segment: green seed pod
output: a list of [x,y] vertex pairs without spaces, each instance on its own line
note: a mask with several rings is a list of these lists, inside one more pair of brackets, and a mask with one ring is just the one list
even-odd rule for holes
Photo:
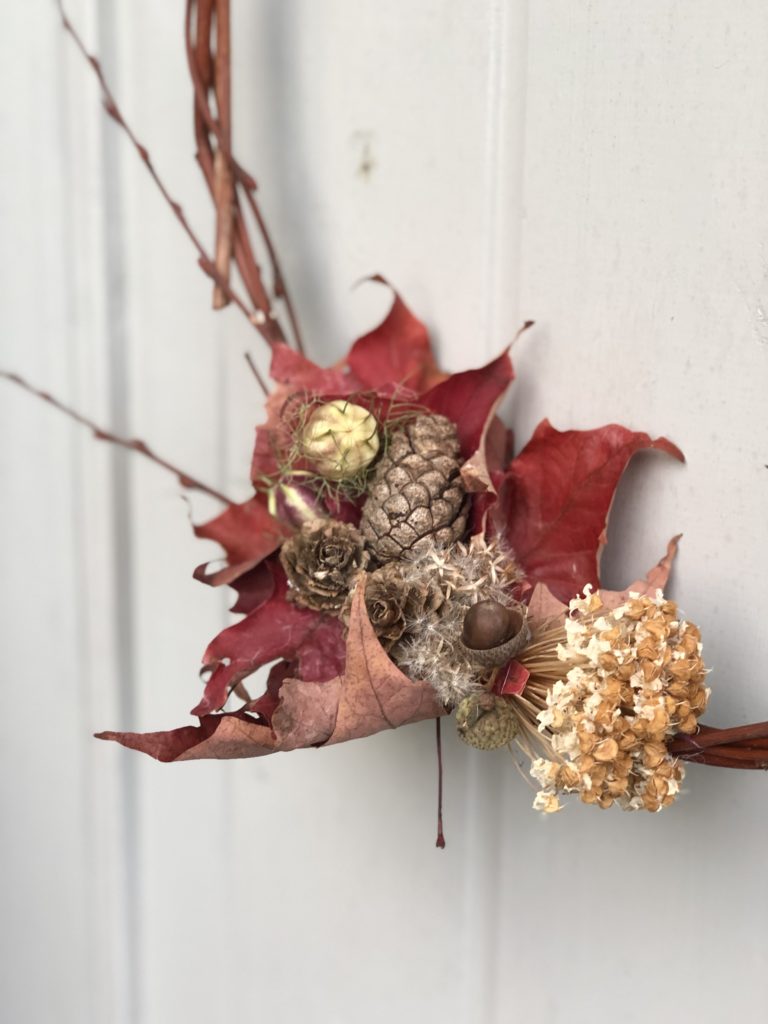
[[473,747],[483,750],[492,750],[507,745],[519,731],[511,700],[484,691],[470,694],[458,704],[455,714],[458,733],[462,740]]
[[315,408],[301,433],[300,440],[302,453],[322,476],[328,480],[339,481],[352,479],[369,466],[379,452],[380,444],[378,425],[375,418],[367,409],[343,399],[339,399],[321,405]]

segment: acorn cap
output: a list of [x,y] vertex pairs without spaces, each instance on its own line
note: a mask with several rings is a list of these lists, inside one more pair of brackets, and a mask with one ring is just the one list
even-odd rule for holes
[[465,653],[473,663],[489,668],[501,666],[513,658],[530,641],[530,630],[527,624],[525,607],[516,603],[507,607],[496,600],[484,600],[473,605],[465,615],[461,638],[461,643]]

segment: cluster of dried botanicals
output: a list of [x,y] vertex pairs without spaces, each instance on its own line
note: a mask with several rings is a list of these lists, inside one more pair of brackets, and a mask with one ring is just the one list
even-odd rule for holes
[[548,812],[560,810],[560,792],[578,792],[582,801],[606,808],[617,802],[623,809],[657,811],[675,801],[683,776],[683,766],[668,753],[666,740],[677,732],[694,733],[709,696],[698,627],[680,618],[676,603],[665,599],[660,590],[654,598],[632,594],[627,601],[613,611],[604,608],[598,596],[587,591],[585,598],[572,600],[565,623],[566,641],[558,647],[558,658],[569,666],[565,679],[555,683],[547,695],[547,707],[539,714],[540,730],[549,736],[554,753],[564,761],[537,758],[530,772],[543,788],[534,801],[534,808]]
[[[331,519],[313,518],[303,523],[297,533],[282,546],[280,558],[290,586],[289,598],[304,607],[348,618],[358,576],[366,571],[365,601],[370,623],[391,658],[412,678],[430,682],[445,705],[454,706],[470,693],[480,691],[489,669],[511,657],[510,639],[515,635],[519,646],[527,636],[525,617],[509,592],[520,576],[513,560],[479,537],[468,544],[461,543],[467,527],[469,497],[463,485],[457,428],[447,417],[429,414],[416,415],[392,431],[382,446],[365,409],[349,402],[336,401],[315,409],[299,441],[304,456],[325,479],[341,482],[350,474],[370,470],[359,528]],[[501,617],[504,635],[472,642],[469,635],[478,629],[467,617],[468,611]]]

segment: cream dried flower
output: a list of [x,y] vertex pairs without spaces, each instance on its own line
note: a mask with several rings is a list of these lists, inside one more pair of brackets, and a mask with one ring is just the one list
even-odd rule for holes
[[548,736],[553,750],[564,762],[537,759],[530,771],[547,793],[577,789],[583,801],[606,808],[616,802],[625,809],[657,811],[675,801],[683,776],[683,766],[667,753],[666,740],[677,732],[694,732],[709,695],[698,627],[681,619],[676,604],[658,592],[654,598],[631,594],[626,602],[612,611],[604,608],[598,596],[588,589],[584,597],[573,600],[564,625],[565,635],[556,652],[565,670],[563,678],[548,688],[545,707],[538,714],[539,730]]

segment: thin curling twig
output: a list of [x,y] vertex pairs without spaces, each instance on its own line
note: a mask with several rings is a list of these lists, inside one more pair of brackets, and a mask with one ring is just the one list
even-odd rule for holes
[[[221,35],[218,20],[223,10],[228,28],[229,0],[187,0],[185,31],[187,59],[195,97],[195,129],[198,162],[216,204],[220,223],[226,212],[220,188],[223,158],[234,185],[233,203],[230,209],[231,243],[238,269],[253,305],[263,312],[277,340],[286,340],[264,285],[241,204],[243,198],[258,228],[272,271],[274,298],[283,300],[297,348],[304,351],[300,329],[274,245],[255,197],[257,185],[254,179],[233,157],[231,145],[231,100],[229,82],[230,54],[228,32]],[[215,96],[217,116],[213,114],[210,104],[211,93]],[[214,27],[216,38],[215,53],[213,43]]]
[[157,455],[141,439],[124,438],[105,429],[70,407],[49,393],[32,385],[16,374],[0,370],[0,377],[9,381],[49,404],[76,422],[90,430],[95,438],[138,453],[173,474],[184,488],[205,493],[227,505],[234,504],[227,496],[204,483]]
[[263,389],[265,386],[263,379],[250,353],[246,352],[244,357],[249,368],[259,384]]
[[147,149],[137,138],[121,112],[107,82],[99,60],[87,50],[79,34],[67,16],[62,0],[56,0],[65,31],[69,34],[97,77],[102,93],[105,110],[124,132],[145,165],[153,181],[197,252],[199,267],[219,286],[230,301],[234,303],[271,346],[274,342],[273,332],[268,329],[268,321],[261,310],[252,312],[241,298],[221,275],[189,223],[180,204],[173,198],[155,168]]

